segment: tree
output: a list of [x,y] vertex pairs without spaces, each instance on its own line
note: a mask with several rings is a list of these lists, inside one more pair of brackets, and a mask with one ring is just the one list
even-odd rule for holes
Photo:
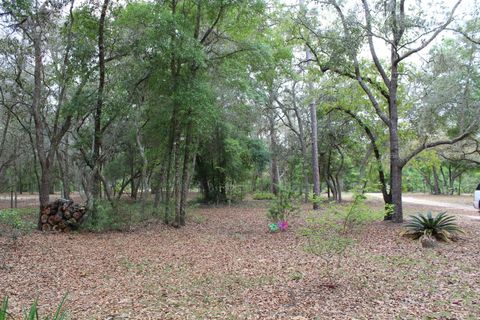
[[[68,85],[74,74],[71,70],[70,59],[72,43],[71,34],[73,20],[69,20],[64,32],[54,24],[65,6],[70,2],[70,15],[73,9],[73,1],[66,2],[60,1],[47,1],[40,3],[16,2],[4,1],[1,6],[4,11],[2,15],[12,31],[10,37],[18,36],[25,40],[23,47],[18,47],[22,51],[22,57],[31,55],[33,62],[33,70],[30,70],[24,59],[18,59],[16,84],[23,93],[21,98],[23,103],[29,105],[29,111],[34,123],[33,134],[26,123],[18,116],[17,109],[10,109],[30,137],[40,166],[40,171],[38,179],[40,208],[43,209],[49,202],[49,195],[52,183],[52,174],[56,154],[62,139],[71,126],[72,115],[64,111],[69,102]],[[44,57],[48,51],[54,59],[51,59],[46,66]],[[55,38],[61,36],[64,41],[57,48]],[[54,81],[56,90],[46,90],[50,83]],[[32,46],[33,52],[26,47],[27,44]],[[27,75],[30,71],[33,75],[33,79]],[[56,63],[59,69],[52,68]],[[61,52],[60,58],[56,52]]]
[[[469,136],[475,129],[475,123],[470,122],[464,125],[456,136],[443,139],[440,135],[433,140],[428,136],[423,136],[415,147],[406,144],[409,150],[402,157],[401,150],[402,145],[401,136],[402,129],[399,125],[399,120],[403,115],[404,108],[402,98],[402,71],[405,67],[405,60],[423,50],[437,38],[439,34],[447,28],[453,20],[454,14],[460,2],[456,3],[447,14],[444,22],[433,24],[422,23],[420,19],[420,4],[414,5],[416,11],[406,10],[404,1],[393,1],[372,7],[367,0],[362,0],[361,5],[364,23],[354,15],[345,15],[344,10],[337,1],[329,1],[325,3],[334,9],[338,16],[343,31],[339,41],[334,40],[330,45],[336,51],[332,52],[323,49],[327,39],[327,33],[332,31],[317,32],[305,18],[302,23],[308,33],[308,37],[301,31],[301,35],[314,55],[314,59],[322,72],[332,71],[344,77],[355,80],[369,99],[375,113],[387,129],[389,134],[390,186],[394,208],[393,221],[398,222],[403,222],[402,200],[402,170],[409,161],[424,150],[442,145],[453,144]],[[359,55],[365,39],[374,68],[365,68],[370,65],[360,62]],[[379,49],[373,38],[378,38],[389,47],[390,54],[388,60],[382,60],[377,53]],[[315,46],[312,41],[320,45]],[[343,61],[342,65],[337,63]]]

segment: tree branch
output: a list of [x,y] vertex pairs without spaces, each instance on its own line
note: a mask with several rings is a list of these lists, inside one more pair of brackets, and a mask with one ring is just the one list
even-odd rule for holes
[[422,43],[419,47],[412,49],[408,51],[402,55],[399,55],[399,56],[393,63],[397,64],[411,55],[420,51],[429,45],[440,33],[446,29],[449,24],[453,21],[454,15],[455,12],[462,0],[458,0],[450,12],[450,14],[446,22],[439,26],[436,30],[431,37],[424,41]]
[[411,159],[423,151],[432,148],[443,145],[451,145],[456,143],[466,138],[471,134],[471,130],[467,130],[467,131],[460,135],[450,140],[441,140],[429,143],[424,142],[419,146],[415,149],[408,155],[404,158],[400,160],[400,163],[401,167],[405,166]]

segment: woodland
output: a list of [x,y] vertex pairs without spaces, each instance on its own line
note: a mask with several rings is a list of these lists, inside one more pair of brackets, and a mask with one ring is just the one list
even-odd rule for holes
[[40,319],[39,313],[53,311],[54,319],[142,319],[372,319],[477,319],[480,315],[478,278],[480,225],[471,198],[480,181],[480,4],[475,0],[442,1],[370,0],[281,1],[259,0],[0,0],[0,247],[0,299],[4,298],[0,319]]

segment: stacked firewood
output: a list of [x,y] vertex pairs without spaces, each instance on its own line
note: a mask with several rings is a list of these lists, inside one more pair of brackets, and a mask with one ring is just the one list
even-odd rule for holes
[[86,207],[74,203],[72,200],[58,199],[49,204],[41,210],[41,214],[40,221],[42,231],[68,231],[77,229],[86,216]]

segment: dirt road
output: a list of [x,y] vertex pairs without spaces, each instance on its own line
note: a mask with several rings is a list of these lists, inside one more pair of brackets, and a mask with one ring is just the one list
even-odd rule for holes
[[[17,208],[33,208],[38,207],[39,203],[38,197],[38,193],[26,193],[22,194],[17,194]],[[0,196],[0,209],[6,209],[11,207],[12,201],[10,193],[2,193]],[[74,192],[70,194],[72,199],[76,202],[82,202],[81,196],[78,192]],[[62,197],[60,193],[50,194],[51,201]]]
[[[476,220],[480,220],[479,210],[474,208],[472,204],[470,203],[458,203],[458,198],[451,201],[445,201],[446,197],[442,197],[439,201],[435,199],[435,196],[428,197],[430,199],[425,199],[426,197],[425,195],[421,195],[417,196],[410,194],[402,197],[403,203],[409,204],[413,204],[442,209],[446,209],[455,210],[455,213],[460,213],[459,215]],[[369,193],[366,195],[370,198],[383,200],[382,194],[378,193]],[[457,196],[450,196],[455,198]],[[464,200],[466,202],[469,200]]]

